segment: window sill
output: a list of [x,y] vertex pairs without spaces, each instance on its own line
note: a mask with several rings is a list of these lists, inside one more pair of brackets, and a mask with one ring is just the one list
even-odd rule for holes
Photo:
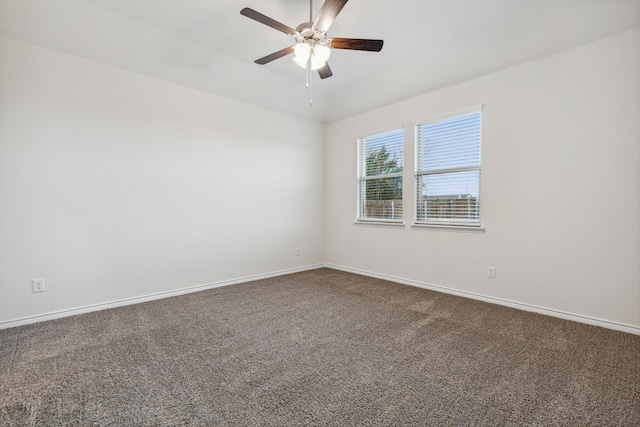
[[400,221],[384,221],[364,220],[356,220],[353,225],[362,226],[374,226],[379,227],[400,228],[404,228],[405,224]]
[[461,226],[449,225],[427,224],[412,224],[411,228],[416,230],[420,229],[437,231],[458,232],[474,233],[481,234],[485,233],[484,227],[480,226]]

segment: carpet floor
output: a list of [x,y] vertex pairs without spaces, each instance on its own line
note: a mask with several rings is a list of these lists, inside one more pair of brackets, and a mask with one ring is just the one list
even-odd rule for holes
[[0,330],[0,426],[316,426],[640,426],[640,336],[615,331],[329,269],[319,269],[30,325]]

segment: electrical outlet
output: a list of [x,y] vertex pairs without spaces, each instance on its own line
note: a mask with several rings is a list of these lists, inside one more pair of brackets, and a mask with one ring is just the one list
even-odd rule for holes
[[488,266],[487,269],[487,277],[490,278],[496,278],[496,267],[490,266]]
[[300,256],[300,248],[296,248],[296,256]]
[[44,292],[45,290],[45,279],[36,279],[32,280],[33,293]]

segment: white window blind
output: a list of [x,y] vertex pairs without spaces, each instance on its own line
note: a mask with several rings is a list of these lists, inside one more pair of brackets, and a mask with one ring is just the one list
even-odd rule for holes
[[480,226],[481,131],[481,107],[477,107],[465,112],[423,122],[415,126],[415,148],[416,152],[415,167],[415,223],[472,226]]
[[392,131],[363,138],[358,140],[358,210],[357,219],[363,221],[401,222],[403,216],[402,201],[402,182],[404,133],[402,129]]

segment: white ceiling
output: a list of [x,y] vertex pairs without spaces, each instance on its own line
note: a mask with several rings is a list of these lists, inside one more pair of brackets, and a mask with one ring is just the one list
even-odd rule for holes
[[[304,71],[286,57],[263,66],[252,63],[256,59],[293,44],[291,37],[238,14],[243,7],[250,7],[293,28],[309,19],[308,0],[0,0],[0,34],[142,74],[321,122],[330,122],[501,69],[506,68],[640,26],[640,0],[350,0],[327,33],[331,37],[380,38],[386,42],[381,53],[333,50],[330,63],[334,76],[324,80],[315,77],[313,84],[314,107],[309,106]],[[315,0],[313,10],[317,13],[323,0]]]

